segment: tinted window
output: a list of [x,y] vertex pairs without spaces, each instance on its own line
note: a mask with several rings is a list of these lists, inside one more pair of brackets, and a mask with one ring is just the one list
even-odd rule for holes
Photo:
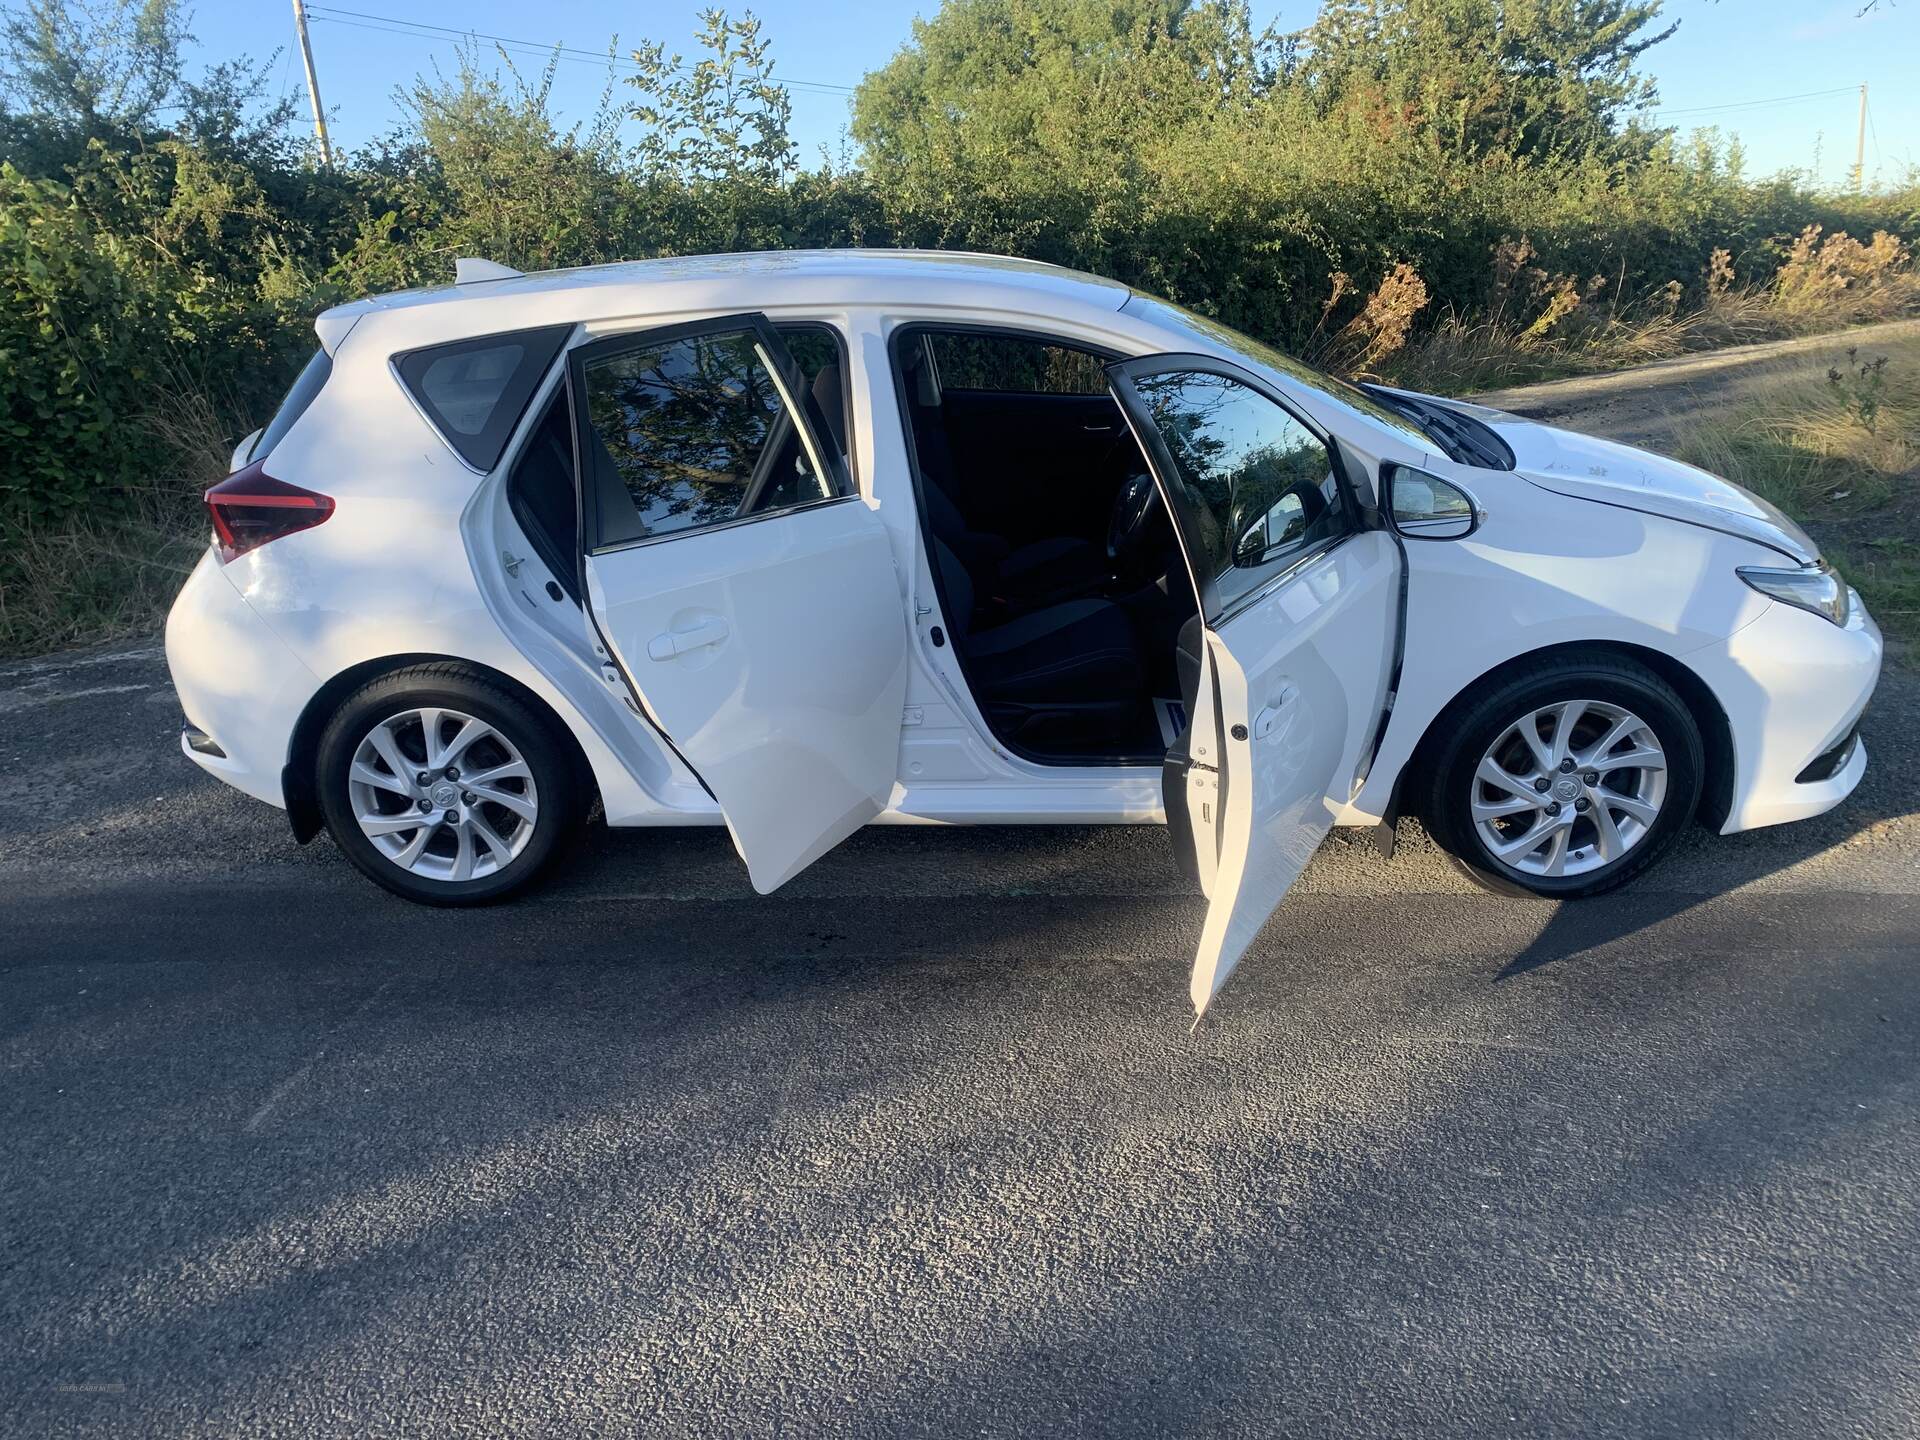
[[584,388],[600,544],[624,543],[827,499],[840,492],[834,475],[813,455],[780,392],[756,335],[748,329],[683,336],[600,355],[584,365]]
[[808,417],[815,422],[816,437],[834,446],[840,453],[850,474],[851,446],[846,372],[842,344],[838,332],[822,324],[807,324],[777,327],[777,333],[799,373],[798,389],[812,406]]
[[1103,395],[1109,394],[1102,357],[1068,346],[1019,337],[961,332],[928,332],[941,389],[984,390],[1001,392]]
[[1334,477],[1328,452],[1315,435],[1278,404],[1235,380],[1205,372],[1185,371],[1143,376],[1131,382],[1147,409],[1177,473],[1167,478],[1181,491],[1181,517],[1202,583],[1209,585],[1208,611],[1216,615],[1305,553],[1352,529],[1344,496]]
[[492,470],[547,368],[551,365],[572,328],[563,326],[484,337],[411,352],[395,359],[401,378],[443,438],[469,464],[482,471]]
[[319,394],[330,376],[333,361],[324,350],[317,350],[296,379],[275,414],[246,458],[248,463],[264,459],[292,427]]
[[576,498],[573,469],[573,437],[570,411],[564,391],[559,391],[527,438],[513,463],[508,482],[509,498],[526,532],[550,570],[571,595],[577,590]]

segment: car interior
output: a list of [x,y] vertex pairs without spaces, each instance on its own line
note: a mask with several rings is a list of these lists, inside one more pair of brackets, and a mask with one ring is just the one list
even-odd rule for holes
[[[959,328],[912,327],[895,335],[893,348],[929,557],[950,643],[987,722],[1001,742],[1028,759],[1051,764],[1158,764],[1184,728],[1194,678],[1177,658],[1195,644],[1197,606],[1171,522],[1103,372],[1110,358],[1048,338]],[[513,464],[507,492],[520,523],[555,578],[578,604],[572,429],[565,395],[555,395]],[[821,325],[779,326],[818,420],[842,455],[850,454],[846,373],[837,336]]]
[[1184,727],[1183,678],[1176,664],[1182,633],[1198,609],[1170,520],[1103,372],[1109,357],[1047,338],[1005,332],[916,326],[895,333],[892,350],[914,464],[930,564],[955,653],[986,719],[1002,743],[1031,760],[1064,764],[1158,763]]

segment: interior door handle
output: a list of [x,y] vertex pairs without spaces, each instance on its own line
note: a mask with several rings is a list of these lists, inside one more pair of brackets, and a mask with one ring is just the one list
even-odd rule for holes
[[648,644],[647,653],[654,661],[665,661],[690,652],[720,643],[729,635],[729,628],[725,619],[714,619],[683,631],[668,631],[655,636]]

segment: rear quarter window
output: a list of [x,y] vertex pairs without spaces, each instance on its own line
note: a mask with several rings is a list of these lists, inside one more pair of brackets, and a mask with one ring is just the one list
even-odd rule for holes
[[295,380],[281,404],[245,458],[249,464],[265,459],[314,401],[330,377],[332,366],[331,358],[324,349],[316,351]]
[[572,331],[571,325],[485,336],[396,355],[394,364],[401,381],[445,441],[468,465],[483,472],[493,469],[540,382]]

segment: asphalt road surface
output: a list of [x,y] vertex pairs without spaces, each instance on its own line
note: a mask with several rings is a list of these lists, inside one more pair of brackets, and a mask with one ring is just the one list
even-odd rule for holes
[[1390,862],[1336,837],[1324,849],[1197,1033],[1189,1033],[1184,971],[1202,917],[1156,829],[868,830],[771,898],[754,897],[722,831],[593,833],[557,882],[516,905],[459,914],[410,907],[363,882],[324,841],[296,848],[278,815],[202,776],[176,753],[177,712],[155,647],[0,666],[0,1432],[7,1435],[1142,1434],[1908,1435],[1920,1428],[1920,867],[1914,671],[1890,671],[1866,726],[1869,778],[1850,803],[1816,822],[1722,840],[1701,834],[1625,895],[1564,907],[1480,895],[1416,837]]

